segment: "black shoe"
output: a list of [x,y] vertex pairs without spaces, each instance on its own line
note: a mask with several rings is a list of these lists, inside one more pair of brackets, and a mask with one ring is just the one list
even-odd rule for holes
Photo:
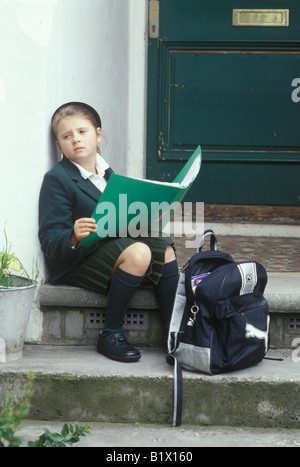
[[100,330],[97,346],[97,351],[102,354],[113,360],[124,362],[134,362],[138,361],[141,357],[140,352],[129,343],[128,343],[124,334],[120,333],[115,334],[109,342],[104,339]]

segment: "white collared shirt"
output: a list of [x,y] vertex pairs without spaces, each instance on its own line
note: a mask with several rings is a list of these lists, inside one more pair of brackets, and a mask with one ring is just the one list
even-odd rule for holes
[[78,169],[80,172],[81,176],[85,179],[90,179],[90,181],[102,192],[102,194],[105,189],[107,182],[104,177],[105,173],[105,170],[110,167],[109,166],[107,162],[97,153],[96,156],[96,169],[98,173],[97,175],[90,172],[85,169],[79,164],[73,161],[71,161]]

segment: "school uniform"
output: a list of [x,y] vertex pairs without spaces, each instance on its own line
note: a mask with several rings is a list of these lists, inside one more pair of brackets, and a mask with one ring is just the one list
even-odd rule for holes
[[[92,174],[84,173],[81,167],[63,156],[62,161],[56,164],[44,177],[40,193],[39,206],[39,238],[46,262],[49,274],[49,282],[54,283],[66,283],[100,292],[108,289],[113,268],[122,251],[133,243],[142,241],[148,245],[152,252],[152,260],[144,281],[151,281],[154,285],[158,283],[163,273],[165,251],[168,245],[173,245],[171,238],[132,238],[128,237],[104,239],[85,246],[72,248],[70,244],[70,239],[73,232],[74,223],[77,219],[91,216],[100,198],[106,183],[113,171],[106,163],[105,171],[102,164],[103,177],[93,179]],[[102,158],[97,155],[98,164]]]

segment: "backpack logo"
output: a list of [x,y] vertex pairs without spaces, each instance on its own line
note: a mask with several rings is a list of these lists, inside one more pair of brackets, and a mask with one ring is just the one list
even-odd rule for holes
[[267,324],[267,330],[263,331],[257,328],[251,324],[247,323],[245,328],[246,332],[245,337],[248,338],[253,338],[255,337],[259,339],[265,340],[265,345],[266,353],[268,350],[269,326],[270,318],[268,315]]
[[190,317],[188,321],[187,326],[194,326],[194,322],[193,318]]
[[257,275],[256,264],[252,262],[245,262],[247,263],[242,263],[238,264],[238,269],[240,273],[241,279],[241,284],[240,295],[249,294],[249,293],[253,293],[255,287],[257,283]]

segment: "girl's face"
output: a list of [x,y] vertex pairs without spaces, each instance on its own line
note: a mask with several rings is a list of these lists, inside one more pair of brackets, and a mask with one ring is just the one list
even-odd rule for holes
[[74,116],[63,118],[58,124],[56,133],[57,139],[57,143],[61,151],[67,159],[78,163],[83,166],[94,162],[96,157],[97,149],[97,143],[100,143],[101,139],[101,128],[95,129],[90,120],[82,116]]

